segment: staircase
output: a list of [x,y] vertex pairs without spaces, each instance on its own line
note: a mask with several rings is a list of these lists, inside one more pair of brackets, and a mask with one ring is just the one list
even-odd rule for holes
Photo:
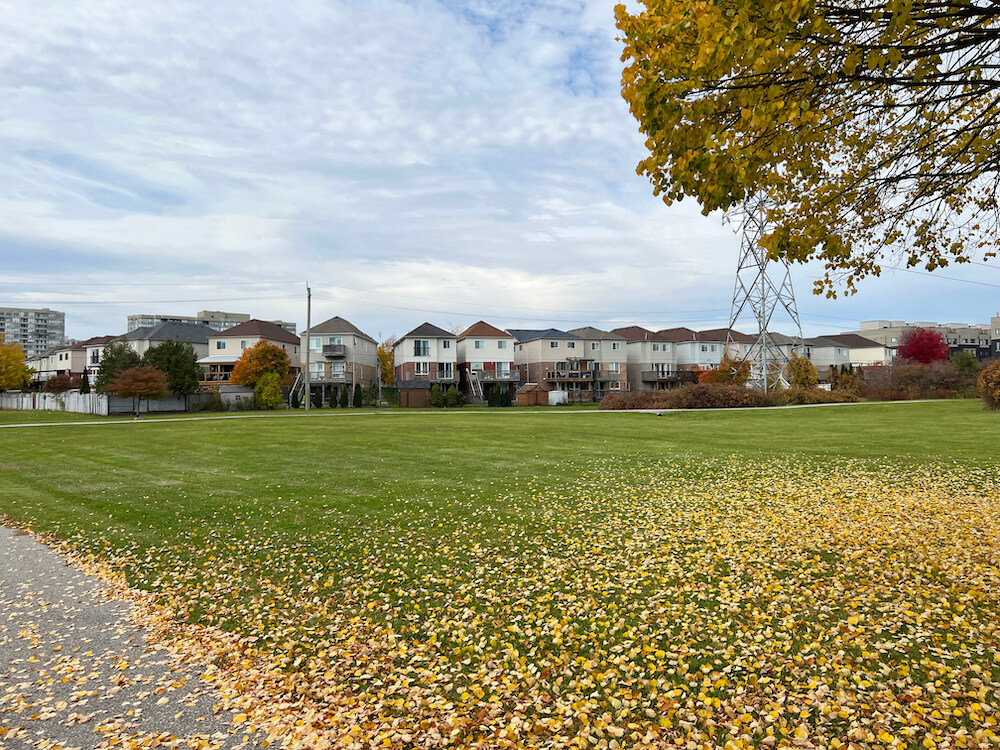
[[482,384],[479,378],[479,371],[469,369],[469,378],[472,402],[477,403],[484,403],[485,401]]
[[289,406],[291,406],[295,399],[296,392],[300,390],[304,390],[304,374],[300,371],[297,375],[289,391],[288,400]]

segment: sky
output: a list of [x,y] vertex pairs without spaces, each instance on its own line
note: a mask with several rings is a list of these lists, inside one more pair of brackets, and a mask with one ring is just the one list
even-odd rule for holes
[[[634,170],[646,148],[620,92],[621,64],[611,0],[371,0],[367,2],[223,0],[39,0],[0,2],[0,306],[48,307],[66,312],[66,334],[74,339],[122,332],[131,313],[190,315],[207,308],[306,324],[306,282],[312,287],[312,322],[341,315],[375,337],[400,336],[425,321],[456,330],[483,319],[501,327],[718,327],[728,323],[740,243],[736,228],[687,200],[667,207]],[[1000,264],[948,268],[937,275],[889,270],[861,284],[857,295],[833,301],[810,293],[820,267],[792,266],[792,277],[804,334],[812,336],[855,329],[863,319],[984,323],[1000,309]],[[792,332],[788,320],[777,315],[775,329]]]

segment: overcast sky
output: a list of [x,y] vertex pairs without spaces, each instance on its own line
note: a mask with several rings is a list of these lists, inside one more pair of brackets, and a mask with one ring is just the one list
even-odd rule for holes
[[[717,216],[703,217],[693,202],[664,206],[634,169],[644,154],[643,142],[620,94],[620,63],[611,0],[433,0],[360,2],[189,0],[0,0],[0,259],[0,306],[46,306],[65,311],[69,337],[123,333],[127,313],[191,314],[207,308],[305,323],[305,281],[313,286],[313,322],[339,314],[373,335],[400,335],[426,320],[444,327],[465,326],[481,318],[505,328],[625,325],[716,327],[728,320],[740,237]],[[870,318],[982,322],[1000,310],[1000,271],[994,267],[947,269],[943,274],[966,282],[896,271],[864,283],[854,298],[831,301],[810,294],[819,269],[797,266],[792,271],[805,335],[843,332]]]

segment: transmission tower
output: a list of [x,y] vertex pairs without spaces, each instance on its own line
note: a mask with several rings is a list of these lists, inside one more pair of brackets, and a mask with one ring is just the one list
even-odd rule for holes
[[[767,227],[766,215],[769,202],[766,195],[760,193],[747,198],[741,208],[726,218],[731,221],[739,221],[742,229],[741,250],[732,303],[727,345],[727,350],[736,351],[733,332],[740,317],[752,316],[757,326],[757,337],[742,359],[751,366],[748,386],[767,391],[789,385],[784,375],[792,350],[801,355],[802,345],[802,332],[792,285],[789,265],[786,260],[778,261],[777,273],[769,276],[767,252],[758,244]],[[783,308],[797,332],[790,343],[778,343],[769,329],[774,313]]]

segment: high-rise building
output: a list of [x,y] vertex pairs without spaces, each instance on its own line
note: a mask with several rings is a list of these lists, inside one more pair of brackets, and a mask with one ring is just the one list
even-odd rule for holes
[[[194,316],[163,315],[147,314],[133,314],[127,316],[127,329],[131,331],[140,328],[150,328],[166,323],[201,324],[207,325],[215,331],[221,332],[240,324],[247,322],[252,318],[249,314],[235,313],[220,311],[200,311]],[[275,321],[268,321],[275,323],[293,334],[297,331],[295,322]]]
[[65,313],[45,308],[40,309],[24,308],[0,307],[0,336],[7,342],[15,342],[21,345],[27,358],[35,356],[46,350],[66,343],[65,330]]

